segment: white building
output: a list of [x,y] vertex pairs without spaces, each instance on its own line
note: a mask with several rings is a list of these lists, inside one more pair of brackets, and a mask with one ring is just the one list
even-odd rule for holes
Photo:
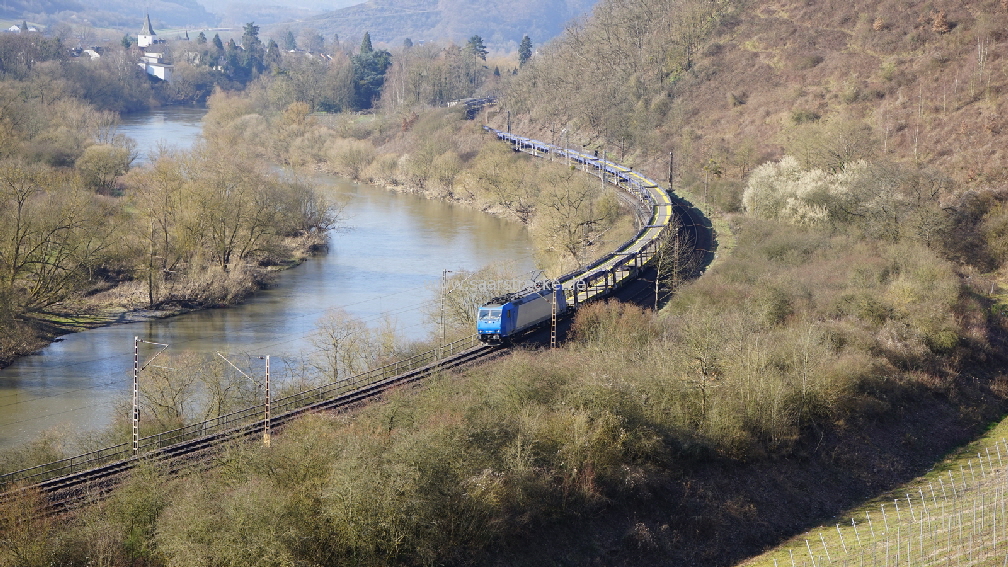
[[142,48],[150,46],[157,43],[161,43],[163,41],[156,38],[156,34],[153,29],[151,23],[148,12],[148,14],[146,14],[145,23],[143,28],[138,36],[137,45]]
[[157,77],[169,83],[172,78],[173,65],[162,63],[163,53],[145,52],[138,65],[144,68],[145,72],[150,75]]

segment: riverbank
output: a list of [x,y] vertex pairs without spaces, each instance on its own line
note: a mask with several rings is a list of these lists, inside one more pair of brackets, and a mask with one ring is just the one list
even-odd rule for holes
[[258,291],[269,287],[276,272],[296,267],[312,256],[325,249],[327,241],[326,235],[318,233],[288,240],[290,254],[286,260],[268,265],[243,266],[236,277],[228,277],[222,285],[205,287],[206,281],[189,281],[177,282],[169,293],[150,304],[147,283],[136,280],[97,282],[88,292],[55,305],[48,309],[16,322],[21,340],[0,347],[0,369],[8,367],[20,357],[38,352],[67,334],[113,325],[135,323],[172,317],[201,310],[223,308],[240,304]]

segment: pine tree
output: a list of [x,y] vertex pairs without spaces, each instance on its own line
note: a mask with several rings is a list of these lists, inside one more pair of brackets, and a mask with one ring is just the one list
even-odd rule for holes
[[284,42],[284,49],[288,51],[297,50],[297,44],[296,39],[294,34],[291,30],[287,30],[283,40]]
[[256,49],[262,46],[258,35],[259,33],[259,26],[254,25],[254,22],[250,22],[245,24],[242,37],[242,45],[244,49],[249,50]]
[[486,56],[488,51],[480,35],[474,35],[467,41],[467,49],[473,53],[474,57],[486,61]]
[[411,39],[407,37],[407,38],[404,39],[403,46],[406,49],[413,47],[413,43]]
[[263,61],[264,66],[272,68],[280,64],[281,58],[279,45],[271,38],[267,44]]
[[472,54],[473,58],[472,81],[472,86],[473,90],[477,89],[479,85],[479,79],[481,67],[478,60],[486,61],[487,50],[482,39],[479,35],[473,35],[468,41],[465,49]]
[[196,41],[198,45],[203,45],[207,44],[208,41],[206,35],[201,31],[198,35]]
[[369,33],[366,32],[361,44],[360,52],[352,58],[354,70],[354,83],[356,103],[357,108],[371,108],[374,102],[380,95],[385,78],[385,74],[391,63],[391,53],[386,50],[374,50]]
[[224,50],[224,46],[222,41],[218,34],[215,34],[214,38],[213,38],[212,42],[214,46],[218,51],[222,51]]
[[528,35],[524,35],[518,49],[519,67],[523,66],[532,56],[532,43],[530,38]]

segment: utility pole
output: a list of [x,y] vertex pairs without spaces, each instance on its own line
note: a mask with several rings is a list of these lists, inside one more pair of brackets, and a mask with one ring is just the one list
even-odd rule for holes
[[605,190],[606,175],[605,166],[606,168],[607,155],[605,149],[602,152],[602,161],[600,164],[600,172],[601,176],[600,176],[602,183],[602,189]]
[[132,388],[132,429],[133,455],[138,457],[139,443],[139,417],[138,396],[139,354],[139,337],[135,335],[134,342],[134,358]]
[[153,272],[154,260],[154,246],[155,226],[154,221],[152,218],[150,229],[150,250],[148,266],[148,305],[151,310],[154,306],[154,294],[153,290],[154,284]]
[[[263,440],[264,446],[270,446],[270,440],[271,436],[270,429],[271,415],[270,370],[269,355],[256,357],[260,360],[265,360],[265,392],[264,421]],[[218,351],[216,354],[226,361],[232,367],[254,384],[258,385],[255,380],[239,368],[226,357]]]
[[[168,348],[168,344],[143,341],[136,335],[134,338],[134,359],[132,385],[132,427],[133,455],[138,457],[139,451],[139,397],[138,382],[139,372],[147,367],[155,359]],[[164,347],[159,351],[141,368],[139,364],[139,345],[142,342]]]
[[509,109],[507,112],[507,133],[511,135],[511,112]]
[[446,339],[445,308],[445,297],[447,293],[447,275],[453,271],[447,270],[443,270],[442,279],[441,300],[440,321],[442,332],[442,339],[440,347],[439,359],[443,358]]
[[569,132],[565,127],[564,131],[565,135],[565,153],[567,160],[567,167],[569,170],[571,166],[570,162],[569,141]]
[[669,191],[672,192],[674,185],[674,156],[673,151],[669,151],[669,166],[668,175]]
[[269,355],[265,355],[266,368],[265,375],[265,405],[264,428],[263,442],[266,447],[270,446],[270,407],[271,403],[270,392],[270,372]]
[[562,284],[555,284],[553,292],[552,311],[552,322],[551,331],[550,348],[555,350],[557,341],[558,297],[557,299],[557,294],[562,292]]

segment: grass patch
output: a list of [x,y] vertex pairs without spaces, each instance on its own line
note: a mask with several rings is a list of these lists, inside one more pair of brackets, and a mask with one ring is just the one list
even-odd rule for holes
[[1008,550],[1008,523],[1004,517],[1006,502],[1005,466],[1008,461],[1008,418],[998,423],[980,438],[953,452],[933,467],[928,473],[883,494],[791,539],[780,546],[742,563],[746,567],[777,567],[784,565],[841,564],[847,565],[928,564],[1000,564],[998,557]]

